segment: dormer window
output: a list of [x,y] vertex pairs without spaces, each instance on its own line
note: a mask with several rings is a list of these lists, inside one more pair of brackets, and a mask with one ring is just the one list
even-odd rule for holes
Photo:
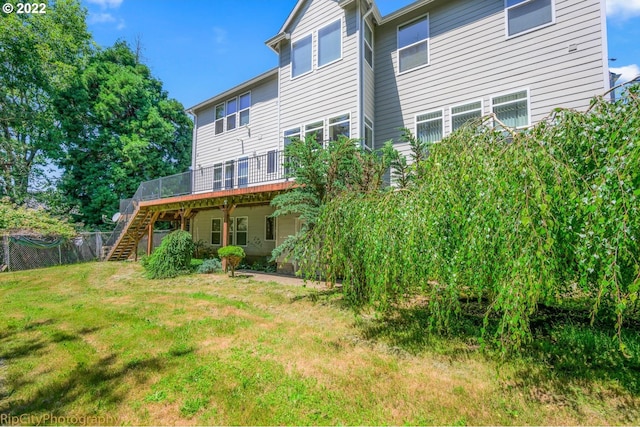
[[304,74],[312,70],[312,36],[311,34],[303,38],[292,43],[292,61],[291,59],[292,67],[291,76],[294,78]]
[[428,51],[429,43],[429,21],[427,15],[405,24],[398,27],[397,33],[398,71],[401,73],[429,64],[429,55]]
[[341,58],[341,20],[337,20],[318,31],[318,68],[338,60]]

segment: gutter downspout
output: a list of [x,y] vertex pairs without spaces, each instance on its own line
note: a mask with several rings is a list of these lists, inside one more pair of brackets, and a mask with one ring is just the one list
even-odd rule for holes
[[[364,92],[366,88],[365,81],[365,75],[362,52],[364,52],[364,29],[366,24],[365,22],[368,17],[374,10],[373,3],[371,3],[367,12],[363,15],[361,20],[359,23],[360,29],[359,27],[358,60],[359,83],[358,87],[359,117],[359,129],[360,139],[364,138],[365,133],[364,130],[365,124],[364,97]],[[358,3],[358,11],[360,7],[360,0]]]

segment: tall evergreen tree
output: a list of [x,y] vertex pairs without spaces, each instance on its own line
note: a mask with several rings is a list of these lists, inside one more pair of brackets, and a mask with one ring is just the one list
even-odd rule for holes
[[76,82],[60,99],[58,105],[63,117],[61,125],[66,140],[58,164],[65,170],[59,187],[74,205],[75,219],[91,227],[107,227],[102,220],[102,216],[117,211],[119,199],[130,197],[136,190],[140,182],[184,171],[190,163],[192,123],[179,102],[169,98],[160,81],[153,77],[148,67],[138,62],[137,56],[125,42],[117,42],[114,46],[99,52],[90,59],[88,65],[80,74]]
[[59,92],[67,89],[75,74],[76,69],[80,66],[90,50],[91,37],[87,30],[85,20],[86,12],[80,5],[79,0],[50,0],[45,14],[0,14],[0,197],[8,197],[13,203],[22,203],[27,197],[28,190],[33,179],[56,153],[60,145],[60,136],[54,101]]

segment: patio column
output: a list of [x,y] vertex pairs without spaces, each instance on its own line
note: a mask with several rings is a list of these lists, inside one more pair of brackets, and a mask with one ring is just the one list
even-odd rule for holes
[[160,212],[155,212],[152,216],[149,224],[148,227],[147,234],[148,232],[147,251],[147,256],[151,255],[151,253],[153,249],[153,235],[154,225],[160,214]]
[[[223,214],[222,240],[222,247],[229,246],[229,224],[230,216],[234,209],[235,209],[236,205],[232,205],[228,206],[225,202],[225,205],[221,207]],[[226,261],[224,258],[222,261],[222,267],[226,272]]]

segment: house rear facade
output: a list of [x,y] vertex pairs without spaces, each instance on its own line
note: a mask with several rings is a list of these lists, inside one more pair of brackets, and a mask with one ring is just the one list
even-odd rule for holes
[[[243,246],[249,257],[265,257],[300,226],[294,217],[271,219],[270,199],[290,187],[282,167],[282,150],[294,138],[314,134],[319,141],[330,141],[342,134],[361,141],[364,150],[375,150],[391,139],[401,152],[408,152],[408,146],[397,141],[402,127],[410,128],[418,137],[435,143],[471,119],[493,113],[506,125],[523,129],[545,118],[555,106],[585,110],[594,96],[603,94],[609,87],[604,0],[420,0],[383,17],[372,0],[299,0],[284,23],[265,44],[279,57],[278,67],[187,109],[195,120],[191,171],[186,179],[189,183],[187,194],[162,196],[138,202],[141,207],[149,209],[147,227],[165,216],[180,218],[196,239],[218,247],[229,243]],[[294,267],[280,259],[280,270],[292,271]]]

